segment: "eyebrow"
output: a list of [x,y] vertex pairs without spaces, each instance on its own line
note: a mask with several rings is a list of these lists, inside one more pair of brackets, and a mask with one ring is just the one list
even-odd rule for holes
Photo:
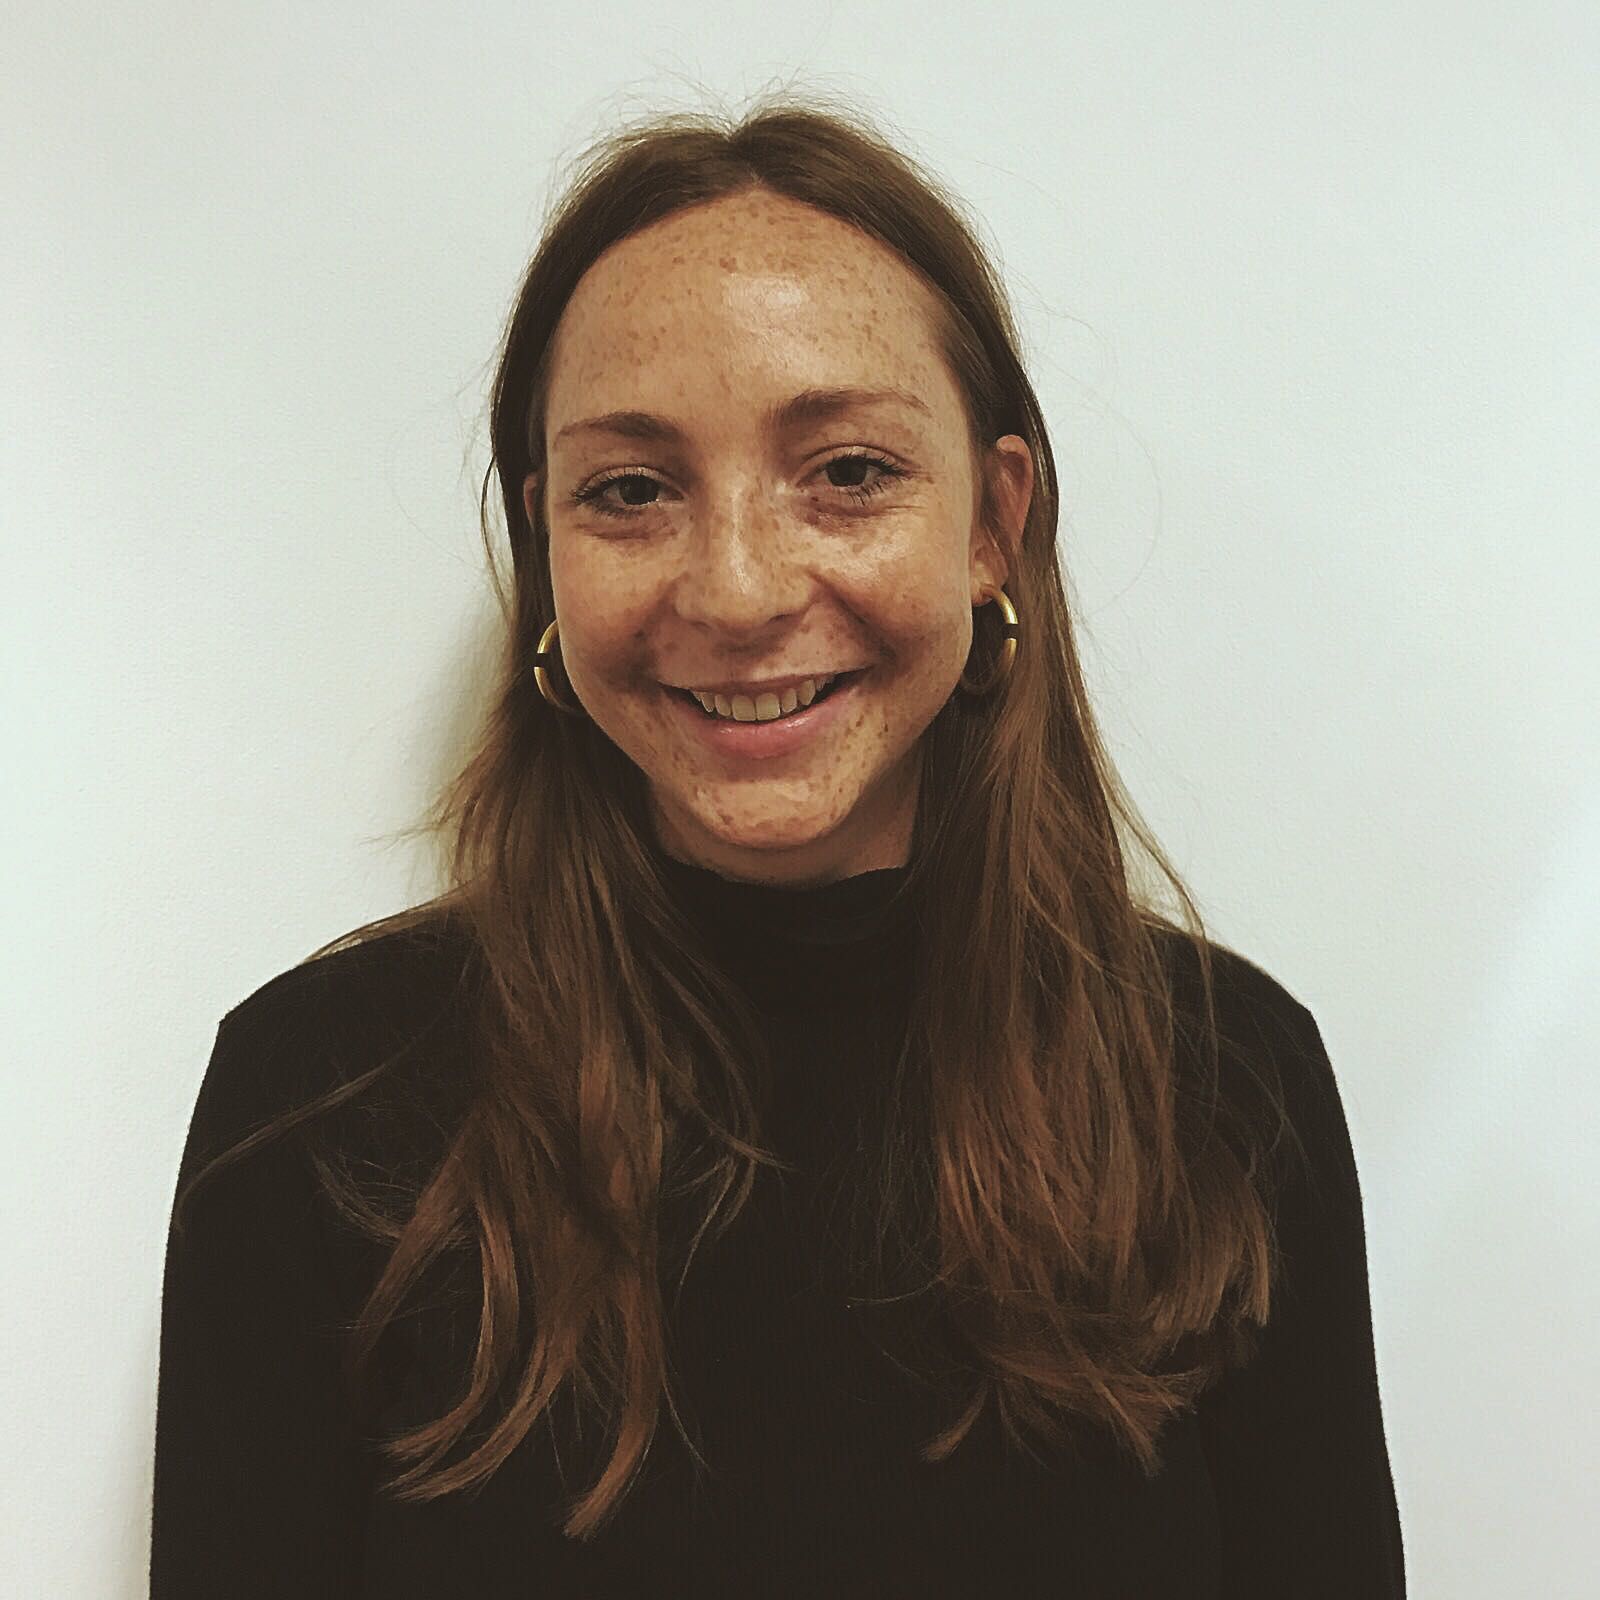
[[[931,417],[931,408],[915,394],[899,387],[877,388],[841,386],[805,389],[769,409],[766,421],[780,431],[787,431],[853,410],[883,405],[898,405]],[[567,424],[554,436],[553,445],[578,432],[594,432],[641,440],[680,444],[685,440],[682,429],[665,417],[637,410],[619,410]]]

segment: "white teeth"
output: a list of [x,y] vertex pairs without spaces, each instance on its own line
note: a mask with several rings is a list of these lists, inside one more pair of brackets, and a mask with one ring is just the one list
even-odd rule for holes
[[726,696],[694,690],[690,691],[706,711],[724,718],[748,722],[774,720],[812,702],[812,700],[840,674],[830,674],[820,678],[809,678],[788,689],[780,696],[770,691],[754,697],[743,695]]

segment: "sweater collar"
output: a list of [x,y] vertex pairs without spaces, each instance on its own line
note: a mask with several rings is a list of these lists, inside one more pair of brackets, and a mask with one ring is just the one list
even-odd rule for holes
[[819,885],[799,887],[728,878],[710,868],[677,860],[656,846],[655,853],[668,888],[718,960],[764,1009],[783,1011],[860,1007],[900,1001],[910,974],[919,919],[909,891],[910,868],[903,866],[874,869]]

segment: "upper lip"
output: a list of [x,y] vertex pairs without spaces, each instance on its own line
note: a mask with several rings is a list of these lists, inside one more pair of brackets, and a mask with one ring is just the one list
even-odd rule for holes
[[691,684],[673,684],[668,686],[696,692],[720,694],[725,696],[740,695],[754,697],[764,693],[781,693],[810,679],[820,680],[844,675],[858,669],[824,669],[816,671],[742,682],[728,681],[698,681]]

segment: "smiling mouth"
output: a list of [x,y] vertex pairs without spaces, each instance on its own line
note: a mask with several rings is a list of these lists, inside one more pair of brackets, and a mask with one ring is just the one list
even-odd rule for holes
[[[856,669],[835,675],[805,706],[797,705],[790,711],[780,711],[779,716],[771,718],[753,717],[744,719],[724,715],[715,711],[707,711],[699,698],[692,690],[663,685],[667,692],[683,700],[702,716],[711,721],[741,722],[747,724],[783,720],[787,717],[819,705],[842,687],[848,687],[868,669]],[[747,699],[754,701],[755,697],[740,696]]]

